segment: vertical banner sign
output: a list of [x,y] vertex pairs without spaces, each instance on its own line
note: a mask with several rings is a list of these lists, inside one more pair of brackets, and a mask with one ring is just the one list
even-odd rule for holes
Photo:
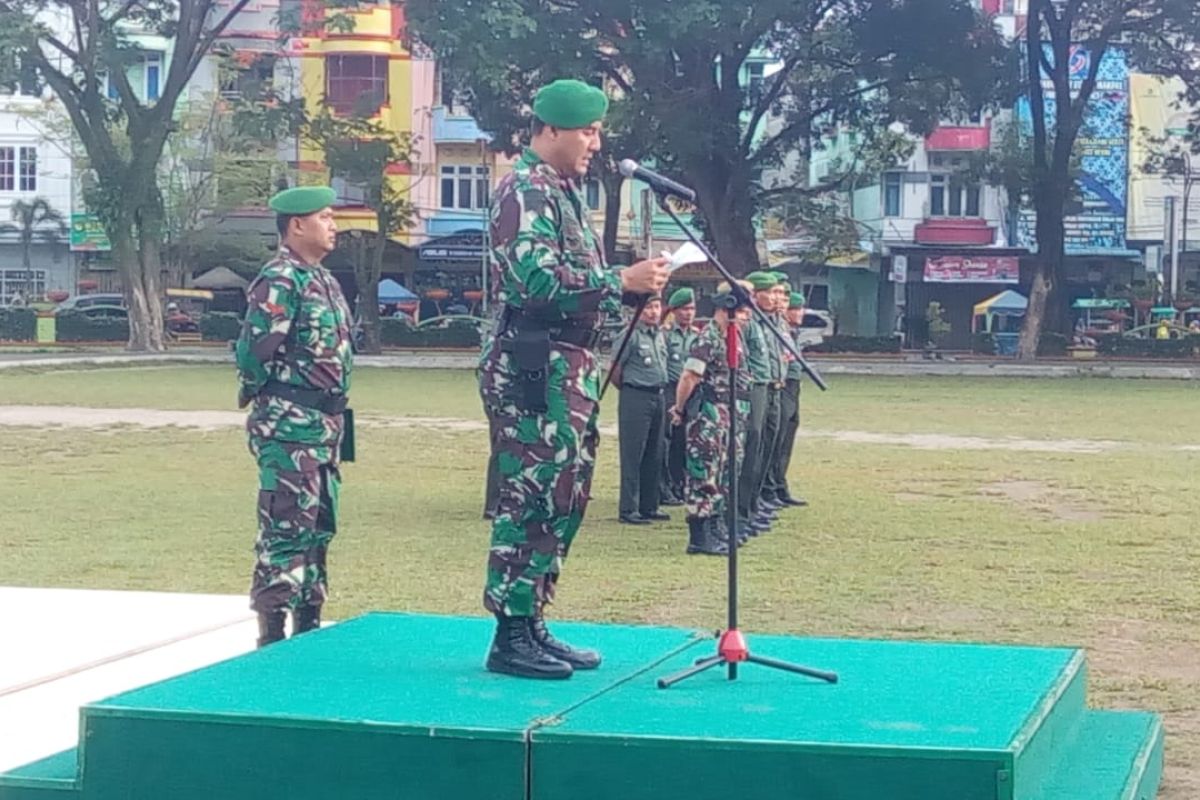
[[[1126,222],[1129,146],[1128,118],[1130,111],[1128,62],[1124,50],[1109,48],[1100,63],[1096,86],[1085,112],[1084,122],[1076,142],[1081,164],[1081,175],[1077,178],[1083,207],[1077,214],[1068,215],[1065,220],[1065,247],[1067,254],[1126,253]],[[1075,98],[1093,63],[1089,51],[1078,45],[1070,49],[1069,77],[1071,97]],[[1018,216],[1018,245],[1036,249],[1036,219],[1033,207],[1022,207]],[[1047,133],[1053,135],[1057,99],[1053,84],[1043,70],[1042,75]],[[1029,98],[1018,100],[1017,115],[1023,137],[1032,138],[1032,118]],[[1044,45],[1047,59],[1054,60],[1050,45]]]

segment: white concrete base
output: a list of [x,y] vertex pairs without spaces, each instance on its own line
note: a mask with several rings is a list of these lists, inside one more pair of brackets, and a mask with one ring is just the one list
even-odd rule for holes
[[193,595],[166,593],[40,589],[0,587],[0,607],[6,610],[0,629],[3,656],[0,660],[0,772],[77,745],[80,705],[207,665],[254,649],[257,632],[255,617],[245,596]]

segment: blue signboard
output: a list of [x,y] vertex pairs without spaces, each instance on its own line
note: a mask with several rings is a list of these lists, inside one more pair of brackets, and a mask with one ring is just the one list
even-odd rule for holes
[[[1067,254],[1128,255],[1126,244],[1126,221],[1129,150],[1128,118],[1130,113],[1129,88],[1129,70],[1125,51],[1109,47],[1101,60],[1095,89],[1090,99],[1076,145],[1081,160],[1080,191],[1082,209],[1080,213],[1068,216],[1065,221],[1065,244]],[[1071,95],[1074,99],[1091,66],[1091,54],[1085,49],[1074,45],[1070,51],[1069,76]],[[1032,249],[1036,248],[1035,215],[1032,208],[1022,208],[1019,214],[1017,236],[1019,245]],[[1042,84],[1045,94],[1047,133],[1053,134],[1056,103],[1055,88],[1043,70]],[[1032,137],[1032,121],[1028,97],[1018,100],[1017,113],[1023,137]],[[1045,45],[1048,60],[1054,60],[1049,45]]]

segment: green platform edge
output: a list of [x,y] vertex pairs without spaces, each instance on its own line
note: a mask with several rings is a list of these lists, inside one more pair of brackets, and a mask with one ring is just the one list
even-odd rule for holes
[[[1094,734],[1093,728],[1122,730],[1126,747],[1107,740],[1108,755],[1118,755],[1129,768],[1122,774],[1120,794],[1093,795],[1114,800],[1152,800],[1161,780],[1163,768],[1163,730],[1159,716],[1150,713],[1090,711],[1085,708],[1086,662],[1083,651],[1077,651],[1011,742],[1008,752],[1017,781],[1010,781],[1009,792],[998,786],[997,798],[1044,798],[1050,800],[1091,797],[1096,788],[1088,782],[1093,764],[1088,759],[1068,760],[1067,749],[1091,753],[1093,740],[1077,741],[1083,733]],[[65,800],[82,796],[81,776],[85,765],[71,748],[0,775],[0,800]],[[702,642],[711,640],[711,633],[696,633],[671,651],[606,684],[556,712],[530,720],[523,737],[528,769],[535,732],[555,725],[573,711],[645,675]],[[174,713],[157,709],[154,717],[194,723],[249,723],[262,717],[232,714]],[[363,724],[323,719],[282,719],[272,716],[272,727],[335,730],[361,730]],[[926,752],[929,758],[942,758],[950,754],[969,761],[995,759],[995,751],[932,751]],[[502,732],[456,726],[453,733],[481,739],[505,738]],[[799,751],[811,749],[802,743],[754,743],[755,749]],[[394,732],[427,732],[429,726],[388,723],[381,725]],[[91,709],[98,716],[138,716],[142,710]],[[1131,765],[1128,760],[1129,733],[1139,733],[1139,747]],[[1078,713],[1055,714],[1064,702]],[[537,798],[536,786],[529,786],[527,796]],[[874,748],[862,747],[863,754]],[[921,754],[909,751],[910,758]]]

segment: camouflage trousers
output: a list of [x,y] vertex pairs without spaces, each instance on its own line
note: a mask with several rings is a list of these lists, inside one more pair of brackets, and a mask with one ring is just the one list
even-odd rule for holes
[[336,531],[340,486],[340,474],[334,456],[335,448],[307,445],[251,436],[249,446],[258,463],[260,486],[257,505],[258,535],[255,545],[256,560],[250,593],[251,608],[262,613],[294,609],[300,606],[322,606],[328,595],[327,548]]
[[[706,518],[723,515],[728,494],[728,447],[729,419],[728,406],[723,402],[703,401],[694,415],[689,413],[686,424],[685,463],[685,501],[688,518]],[[748,408],[744,401],[738,401],[739,425],[736,446],[736,456],[739,467],[743,459],[745,446],[745,424]]]
[[538,606],[551,601],[559,574],[573,540],[582,523],[589,495],[599,437],[597,424],[598,403],[574,395],[565,403],[552,402],[546,413],[523,413],[510,405],[489,409],[489,418],[494,422],[492,442],[495,448],[498,495],[487,568],[483,605],[493,614],[514,617],[532,616]]

